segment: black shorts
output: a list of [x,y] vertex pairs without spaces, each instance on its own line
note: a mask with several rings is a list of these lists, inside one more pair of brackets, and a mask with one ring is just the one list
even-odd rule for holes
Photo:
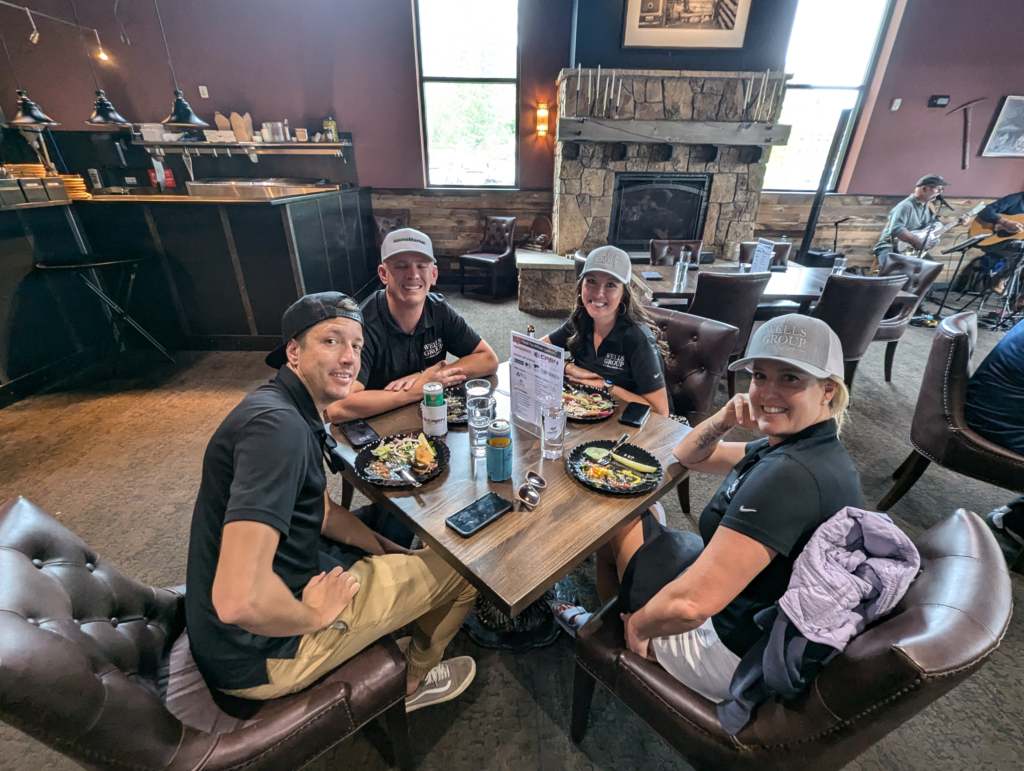
[[643,543],[630,560],[623,573],[618,601],[629,613],[635,612],[645,605],[665,586],[686,571],[700,555],[704,547],[701,537],[695,533],[673,530],[661,524],[649,510],[642,515]]

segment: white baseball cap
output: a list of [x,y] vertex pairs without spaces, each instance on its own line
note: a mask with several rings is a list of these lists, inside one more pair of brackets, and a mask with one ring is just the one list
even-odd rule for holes
[[421,232],[411,228],[404,228],[388,233],[383,240],[381,248],[381,258],[382,262],[395,255],[408,252],[414,252],[422,254],[436,262],[430,238]]
[[774,360],[790,364],[820,379],[825,379],[831,376],[844,377],[844,362],[841,343],[837,335],[824,321],[800,314],[787,314],[768,321],[755,331],[751,337],[745,357],[729,365],[730,370],[750,369],[750,365],[756,360]]
[[613,246],[602,246],[591,251],[586,260],[581,276],[594,272],[602,272],[607,273],[626,285],[630,284],[631,276],[631,264],[629,256],[625,251]]

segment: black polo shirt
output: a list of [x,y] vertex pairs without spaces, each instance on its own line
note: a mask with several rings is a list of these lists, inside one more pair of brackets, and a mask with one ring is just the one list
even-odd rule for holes
[[445,359],[449,352],[459,358],[472,354],[483,338],[437,293],[428,293],[421,316],[412,334],[405,333],[394,319],[388,306],[385,289],[380,289],[362,302],[360,307],[363,317],[364,347],[361,354],[361,365],[357,378],[367,390],[380,390],[396,379],[420,372]]
[[836,433],[835,420],[816,424],[772,447],[767,438],[747,443],[745,456],[733,469],[701,514],[699,525],[700,534],[706,546],[721,524],[757,541],[779,553],[723,611],[712,617],[717,635],[731,651],[742,657],[763,634],[752,619],[761,610],[774,604],[787,590],[795,560],[817,528],[846,506],[864,508],[864,501],[858,473]]
[[[594,351],[593,334],[586,335],[578,351],[572,351],[576,365],[601,376],[615,385],[635,394],[645,394],[654,392],[666,386],[663,358],[651,329],[645,324],[633,324],[623,316],[619,316],[611,332],[602,342],[599,350]],[[569,319],[547,336],[553,344],[568,351],[568,342],[574,331],[573,321]]]
[[326,482],[321,444],[325,431],[312,398],[295,373],[286,366],[281,368],[276,378],[247,395],[225,419],[208,443],[203,462],[202,479],[192,518],[187,570],[186,617],[192,654],[207,683],[219,689],[242,689],[267,684],[267,658],[293,658],[301,637],[263,637],[220,621],[212,604],[212,591],[224,525],[239,520],[262,522],[279,531],[281,538],[274,557],[273,569],[297,599],[310,579],[321,572],[319,542],[323,520]]

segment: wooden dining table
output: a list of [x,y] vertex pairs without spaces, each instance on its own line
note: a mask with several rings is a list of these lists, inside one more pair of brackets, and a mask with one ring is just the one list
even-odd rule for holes
[[[699,270],[686,270],[685,277],[677,286],[674,281],[675,266],[634,265],[632,279],[637,288],[653,300],[692,301],[699,281],[699,275],[704,272],[738,274],[738,266],[734,263],[721,265],[702,265]],[[789,262],[785,271],[773,271],[762,296],[762,302],[790,301],[800,304],[799,313],[808,313],[812,302],[820,298],[831,269],[807,267],[794,262]],[[901,291],[897,296],[897,300],[912,300],[917,298],[911,293]],[[642,272],[657,273],[661,279],[643,278]]]
[[[334,426],[332,431],[345,464],[343,475],[373,502],[394,514],[506,615],[514,617],[607,541],[621,528],[674,488],[690,473],[672,458],[672,450],[689,429],[677,422],[653,413],[641,429],[625,426],[616,420],[626,403],[620,402],[614,416],[597,423],[568,422],[562,459],[542,459],[540,439],[520,428],[513,427],[512,479],[493,483],[487,476],[485,457],[472,457],[467,426],[451,426],[444,440],[451,454],[448,466],[438,477],[413,490],[379,487],[361,478],[353,469],[357,452]],[[665,470],[663,482],[650,492],[633,495],[613,495],[588,488],[569,474],[565,460],[575,445],[597,439],[616,440],[627,431],[631,442],[657,457]],[[466,539],[445,525],[445,519],[492,491],[515,503],[515,492],[530,469],[541,474],[548,484],[540,493],[540,503],[531,511],[518,502],[512,511]],[[381,437],[423,428],[418,402],[366,420]],[[498,375],[491,377],[499,417],[510,417],[508,362],[500,364]]]

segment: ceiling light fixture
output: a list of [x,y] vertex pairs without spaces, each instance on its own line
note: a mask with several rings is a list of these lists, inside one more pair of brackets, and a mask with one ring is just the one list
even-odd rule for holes
[[104,50],[97,30],[94,29],[94,31],[98,48],[98,58],[104,61],[108,61],[109,57]]
[[17,94],[19,98],[18,111],[14,118],[9,121],[9,125],[22,129],[41,132],[46,127],[60,125],[44,113],[38,105],[28,98],[27,93],[22,87],[2,34],[0,34],[0,40],[13,75],[15,80]]
[[183,98],[183,94],[178,86],[164,27],[157,0],[153,0],[166,52],[174,86],[174,101],[171,114],[161,122],[166,125],[173,127],[190,128],[202,128],[209,127],[209,124],[199,118],[195,114],[188,103]]
[[[97,97],[92,115],[86,122],[92,125],[131,125],[128,121],[119,114],[100,87],[86,40],[83,29],[80,24],[74,0],[68,0],[73,12],[74,19],[79,30],[83,48],[87,58],[96,89],[95,93]],[[100,51],[99,58],[107,59],[99,40],[98,31],[94,30]]]
[[31,13],[30,9],[25,8],[29,20],[32,27],[32,31],[30,34],[29,39],[32,44],[37,44],[40,36]]

